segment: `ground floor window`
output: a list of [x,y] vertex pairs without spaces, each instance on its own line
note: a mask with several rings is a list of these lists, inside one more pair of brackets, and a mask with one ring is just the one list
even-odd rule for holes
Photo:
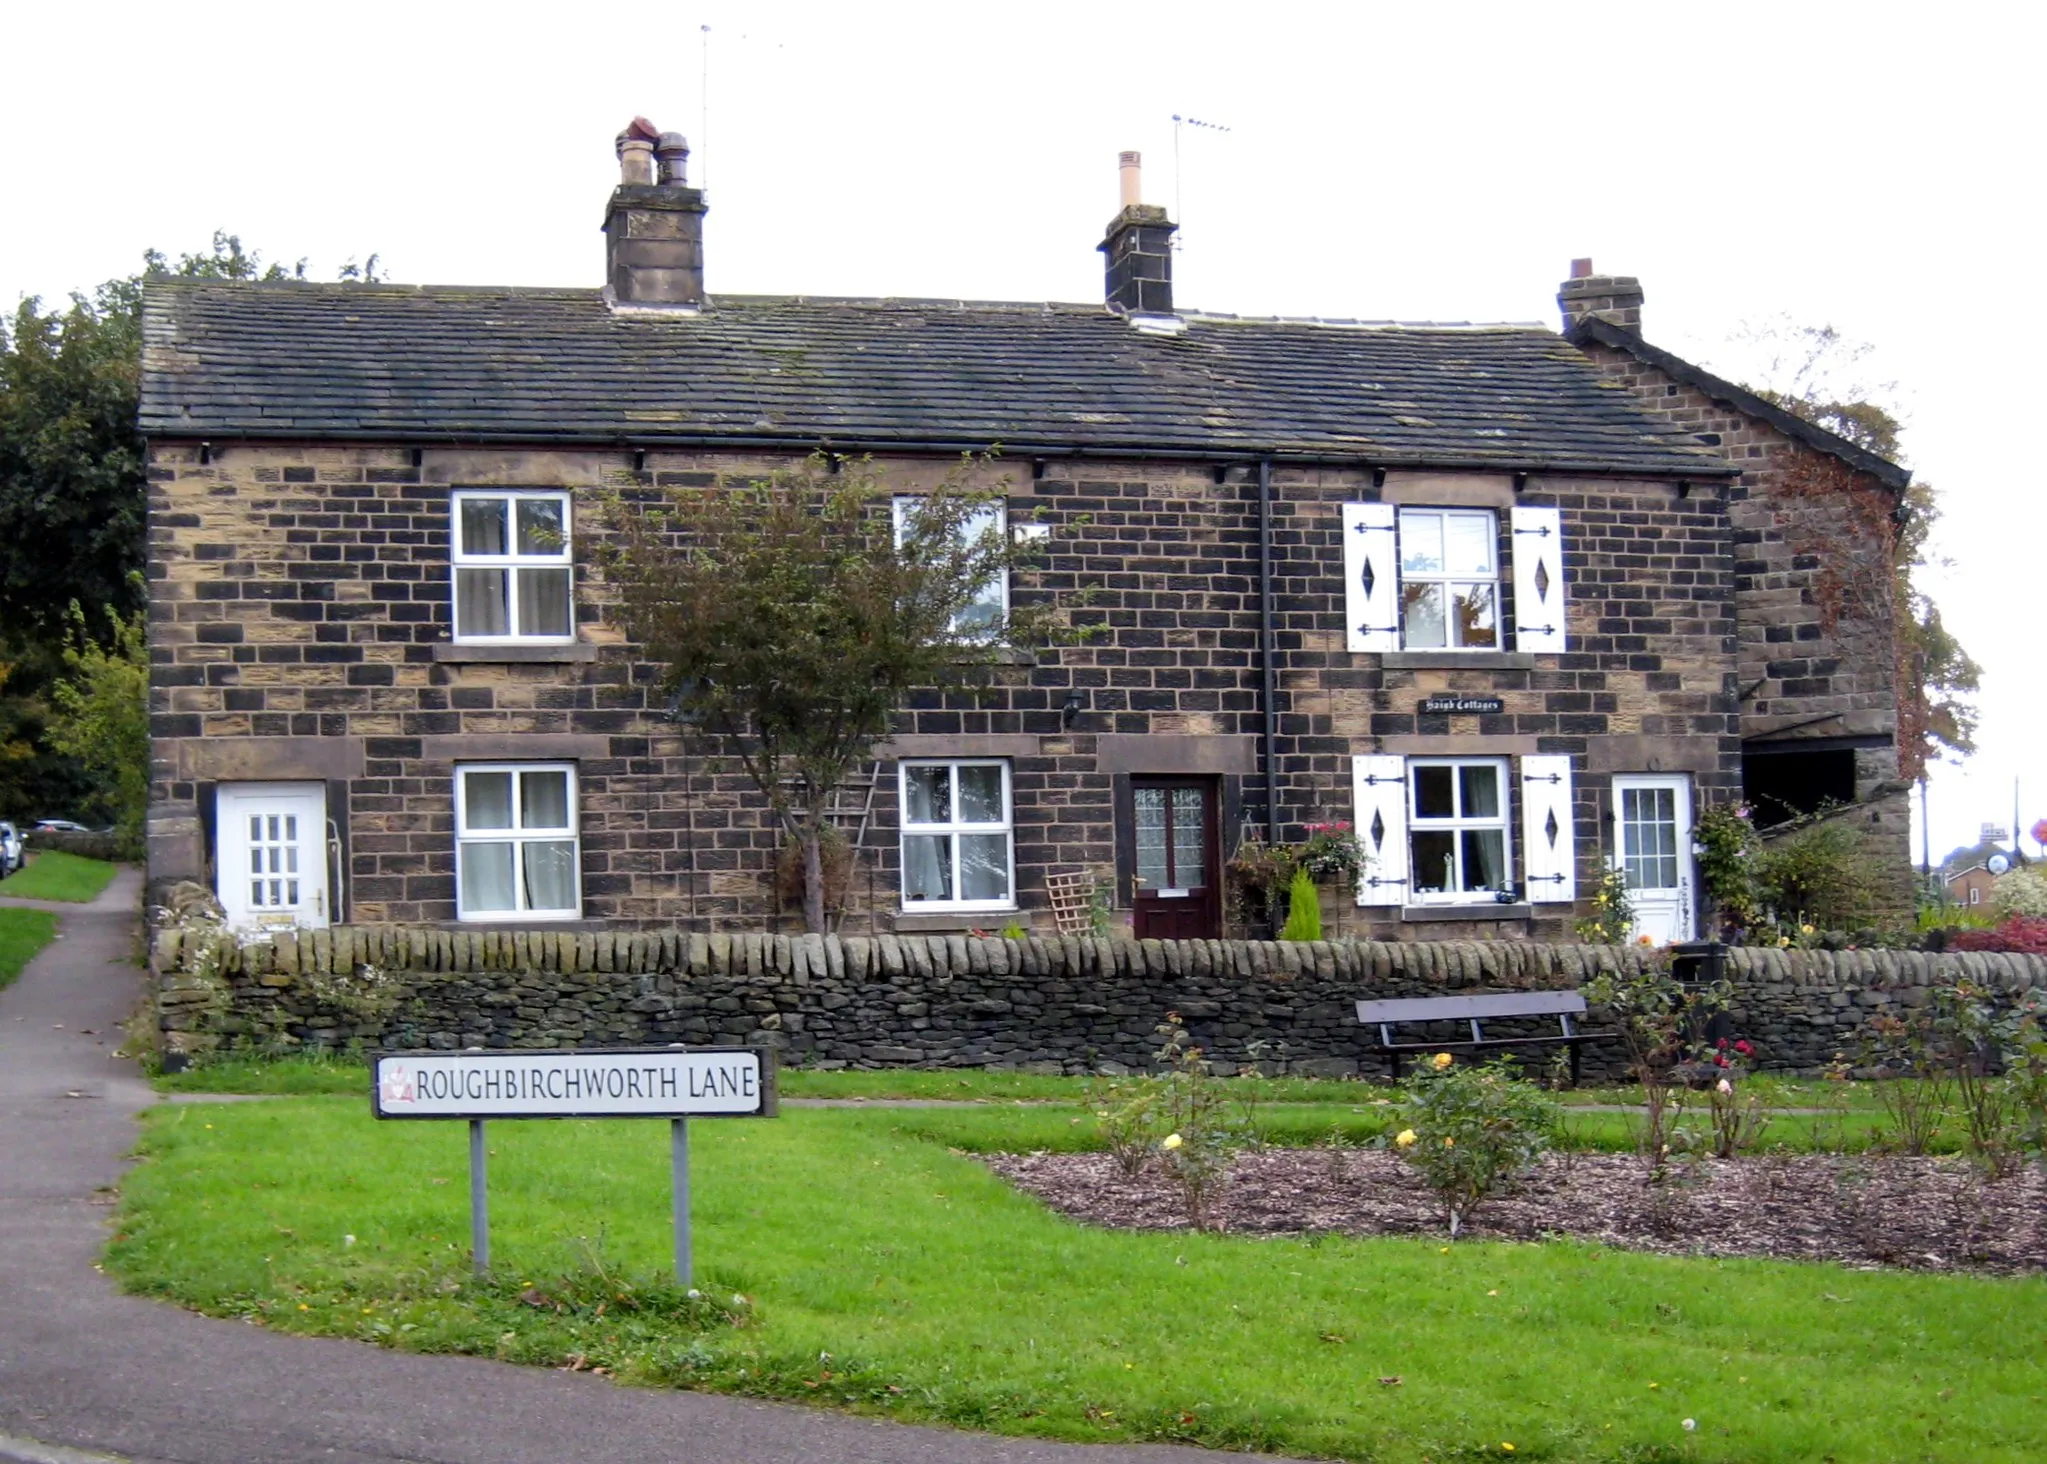
[[999,759],[904,761],[900,766],[902,897],[905,911],[960,911],[1010,909],[1015,905],[1010,765]]
[[1407,760],[1408,824],[1412,894],[1419,901],[1447,901],[1494,898],[1511,884],[1507,766],[1504,759],[1416,759]]
[[456,780],[458,915],[463,920],[501,920],[519,918],[573,918],[581,914],[575,770],[572,764],[482,764],[458,766]]

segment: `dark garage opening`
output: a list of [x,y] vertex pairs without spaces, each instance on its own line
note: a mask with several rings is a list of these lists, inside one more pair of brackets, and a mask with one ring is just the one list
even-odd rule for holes
[[1856,791],[1856,759],[1853,747],[1808,748],[1793,744],[1748,744],[1743,754],[1743,780],[1745,800],[1752,806],[1755,825],[1764,829],[1825,807],[1853,802]]

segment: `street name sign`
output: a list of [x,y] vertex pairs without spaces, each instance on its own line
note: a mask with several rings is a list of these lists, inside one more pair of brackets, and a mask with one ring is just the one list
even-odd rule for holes
[[756,1049],[654,1049],[551,1051],[399,1052],[378,1055],[375,1068],[374,1112],[381,1119],[433,1119],[772,1116],[776,1108],[770,1067]]
[[473,1267],[482,1274],[489,1266],[486,1120],[546,1118],[665,1118],[670,1121],[675,1267],[678,1280],[687,1285],[693,1272],[687,1120],[692,1117],[774,1117],[778,1112],[773,1052],[755,1048],[691,1048],[677,1046],[623,1049],[404,1051],[375,1054],[372,1063],[372,1109],[378,1120],[463,1120],[468,1123]]

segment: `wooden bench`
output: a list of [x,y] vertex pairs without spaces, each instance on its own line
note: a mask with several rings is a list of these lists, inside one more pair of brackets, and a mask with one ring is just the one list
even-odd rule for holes
[[[1583,1042],[1613,1035],[1607,1031],[1580,1032],[1573,1022],[1587,1011],[1586,999],[1579,991],[1530,991],[1523,992],[1357,1001],[1358,1021],[1379,1031],[1378,1048],[1390,1054],[1393,1078],[1398,1081],[1405,1053],[1487,1049],[1496,1047],[1568,1045],[1570,1051],[1572,1085],[1579,1080],[1579,1047]],[[1495,1019],[1556,1016],[1560,1030],[1554,1035],[1486,1037],[1482,1025]],[[1448,1040],[1395,1041],[1394,1027],[1406,1024],[1455,1021],[1468,1024],[1470,1037]]]

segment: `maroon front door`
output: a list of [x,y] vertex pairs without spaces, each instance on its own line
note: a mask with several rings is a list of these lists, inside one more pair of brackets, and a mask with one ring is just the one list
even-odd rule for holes
[[1220,937],[1220,875],[1217,790],[1213,781],[1201,779],[1138,778],[1132,784],[1134,835],[1134,934],[1140,939],[1204,939]]

